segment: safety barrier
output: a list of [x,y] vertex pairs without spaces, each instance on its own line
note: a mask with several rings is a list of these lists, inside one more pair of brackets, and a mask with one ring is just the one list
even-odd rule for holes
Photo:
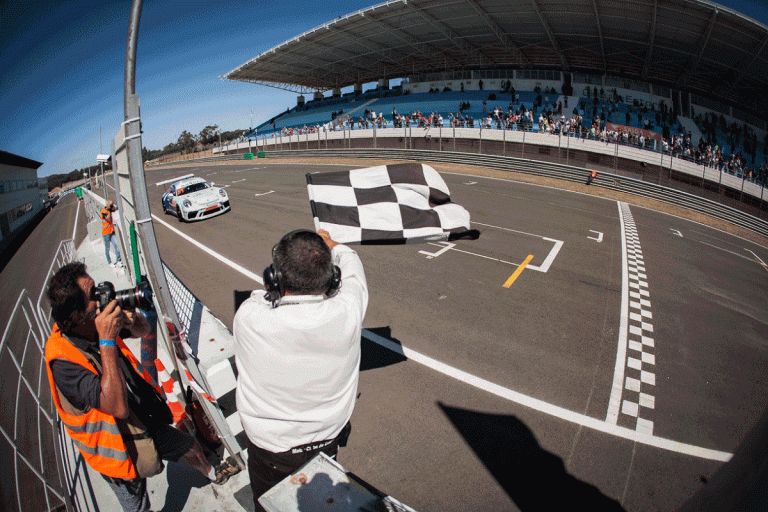
[[[503,171],[523,173],[575,182],[584,183],[588,174],[588,169],[541,161],[478,154],[420,150],[347,150],[311,150],[275,151],[267,153],[268,158],[298,158],[302,157],[323,158],[352,158],[398,160],[413,160],[485,167]],[[618,174],[600,172],[592,185],[661,201],[714,217],[753,231],[768,237],[768,221],[759,218],[727,205],[686,192]]]
[[[20,294],[0,343],[0,395],[5,401],[0,410],[0,445],[4,467],[14,470],[1,472],[0,504],[19,511],[36,510],[91,512],[99,509],[87,466],[84,460],[61,424],[51,396],[44,359],[44,345],[53,324],[50,308],[45,292],[52,277],[61,267],[75,260],[76,254],[73,239],[60,242],[47,273],[40,293],[35,303],[25,289]],[[202,308],[202,304],[173,273],[168,267],[163,265],[175,308],[182,324],[184,339],[196,339]],[[218,409],[215,413],[220,424],[226,425],[226,420]],[[201,397],[208,398],[208,389],[199,388]],[[233,452],[238,454],[240,446],[233,445]],[[223,436],[232,437],[231,432],[222,432]]]
[[202,304],[170,269],[163,263],[163,269],[168,284],[168,288],[172,298],[173,304],[181,324],[182,333],[188,340],[191,334],[190,330],[199,323]]
[[52,326],[50,307],[45,296],[45,291],[52,276],[63,266],[73,261],[75,256],[75,250],[74,241],[70,239],[61,241],[44,280],[45,284],[42,289],[36,303],[36,307],[37,317],[40,322],[40,327],[44,333]]
[[[753,231],[764,236],[768,236],[768,221],[735,207],[740,206],[754,211],[761,217],[768,203],[768,198],[763,198],[764,187],[757,187],[757,193],[753,190],[749,192],[752,204],[746,204],[748,196],[743,179],[738,181],[743,190],[725,187],[725,181],[733,176],[712,171],[718,175],[721,182],[717,182],[705,169],[699,177],[690,175],[680,186],[687,185],[691,192],[600,169],[592,185],[657,200],[704,214]],[[338,149],[303,149],[266,151],[265,158],[339,158],[393,160],[413,160],[485,167],[503,171],[528,174],[576,182],[584,183],[589,172],[587,168],[532,159],[475,153],[413,149],[362,148]],[[647,178],[672,184],[684,171],[674,168],[649,168]],[[233,161],[243,159],[241,154],[200,159],[195,162],[203,163],[213,161]],[[706,193],[730,202],[734,207],[702,196]],[[739,198],[731,197],[725,194],[726,189]]]
[[[44,359],[44,345],[50,330],[50,312],[42,294],[35,305],[25,288],[20,293],[0,343],[0,371],[2,375],[0,394],[4,401],[0,411],[0,436],[3,467],[0,503],[16,510],[49,510],[53,511],[76,510],[82,512],[97,510],[87,470],[82,459],[61,427],[51,394]],[[74,255],[72,239],[60,243],[45,281],[44,291],[50,278],[56,270],[73,259]]]

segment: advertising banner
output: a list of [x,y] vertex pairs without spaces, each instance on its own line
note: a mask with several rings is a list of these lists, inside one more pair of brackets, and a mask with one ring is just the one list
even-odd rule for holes
[[643,136],[647,139],[662,141],[662,136],[660,133],[643,129],[619,124],[613,123],[606,123],[606,130],[611,131],[625,132],[637,136]]

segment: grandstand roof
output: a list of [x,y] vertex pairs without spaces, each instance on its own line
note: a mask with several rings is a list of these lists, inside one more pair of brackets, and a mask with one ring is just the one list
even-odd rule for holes
[[732,104],[761,109],[760,114],[768,111],[768,101],[764,97],[768,79],[768,27],[725,6],[701,0],[392,0],[347,15],[303,33],[259,55],[226,74],[223,79],[249,82],[299,92],[323,91],[385,79],[445,71],[500,68],[553,69],[625,77],[695,92]]

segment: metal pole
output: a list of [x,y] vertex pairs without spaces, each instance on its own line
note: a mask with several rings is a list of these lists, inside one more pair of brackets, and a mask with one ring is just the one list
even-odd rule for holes
[[566,157],[566,164],[569,165],[569,145],[570,139],[571,137],[567,135],[566,140],[567,140]]
[[669,181],[672,181],[672,153],[670,150],[669,155]]
[[481,154],[482,154],[482,123],[480,124],[479,139],[479,146],[478,153]]
[[443,152],[442,151],[442,123],[439,127],[439,151]]
[[743,172],[742,173],[742,184],[740,196],[740,203],[742,202],[743,198],[743,193],[745,181],[745,176]]
[[523,138],[522,145],[521,158],[524,158],[525,138],[527,130],[523,130]]
[[103,162],[100,162],[101,171],[102,179],[102,185],[104,193],[105,201],[108,201],[108,196],[107,191],[106,182],[104,174]]
[[407,130],[406,123],[403,123],[404,137],[403,135],[404,143],[404,149],[406,150],[408,149],[407,144]]
[[[173,304],[163,269],[151,216],[147,193],[141,152],[142,148],[141,139],[139,99],[135,92],[135,64],[138,33],[142,4],[142,0],[133,0],[130,17],[126,49],[124,104],[124,125],[129,178],[132,187],[137,229],[143,246],[148,278],[152,284],[154,295],[163,314],[170,317],[175,326],[181,325]],[[219,430],[218,425],[226,422],[219,410],[205,399],[201,399],[200,404]],[[178,364],[167,330],[164,325],[160,332],[175,368],[178,372]],[[196,364],[189,364],[188,368],[194,379],[201,384],[205,382]],[[231,454],[236,454],[240,451],[231,446],[225,437],[221,435],[222,441]]]
[[[137,230],[144,246],[148,278],[153,286],[153,291],[163,313],[169,316],[175,325],[180,325],[170,294],[163,270],[151,217],[141,156],[141,141],[139,105],[139,99],[134,90],[135,84],[135,64],[139,22],[141,13],[142,0],[134,0],[132,6],[126,52],[124,108],[124,117],[126,121],[133,121],[125,125],[128,162],[129,162],[129,177],[133,191]],[[178,372],[177,362],[173,356],[174,351],[166,334],[164,340]],[[159,329],[165,333],[166,329]]]
[[455,153],[456,149],[456,142],[455,127],[455,123],[453,126],[453,150]]
[[[506,132],[507,130],[506,123],[505,121],[503,132],[503,156],[507,155],[506,154]],[[482,119],[481,122],[482,124]]]

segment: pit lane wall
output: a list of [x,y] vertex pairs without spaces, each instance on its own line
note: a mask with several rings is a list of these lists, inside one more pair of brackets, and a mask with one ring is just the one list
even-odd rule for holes
[[[175,312],[180,324],[180,337],[182,341],[177,347],[175,358],[178,362],[174,365],[174,357],[165,348],[158,337],[158,355],[167,369],[179,367],[170,374],[177,382],[189,385],[189,377],[184,371],[185,367],[195,375],[202,375],[202,382],[195,380],[214,401],[206,401],[206,411],[228,453],[223,456],[238,455],[246,448],[245,435],[235,406],[236,368],[234,361],[234,348],[232,335],[223,323],[215,317],[210,311],[182,282],[164,262],[163,271]],[[84,201],[90,220],[88,226],[89,235],[99,229],[99,236],[90,235],[92,240],[100,240],[100,217],[97,213],[106,203],[104,199],[86,190]],[[130,255],[137,249],[130,246],[119,216],[115,221],[117,235],[123,248],[124,261],[131,260],[125,264],[134,264]],[[125,287],[133,286],[128,277]],[[127,268],[129,278],[132,269]],[[184,397],[180,397],[180,402],[184,404]],[[201,395],[197,399],[206,400]]]

